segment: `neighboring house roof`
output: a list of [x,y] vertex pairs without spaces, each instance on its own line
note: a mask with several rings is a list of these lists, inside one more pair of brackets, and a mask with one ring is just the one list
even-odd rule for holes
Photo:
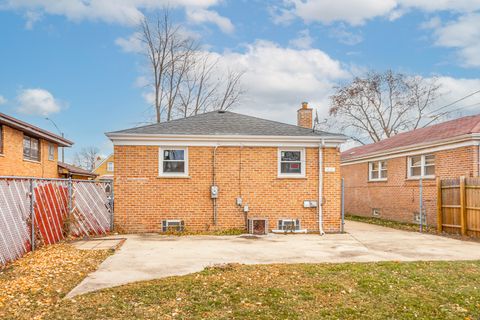
[[37,138],[41,138],[57,144],[62,147],[69,147],[73,145],[73,142],[55,134],[15,118],[2,113],[0,113],[0,123],[21,131]]
[[62,173],[67,173],[73,175],[86,176],[94,178],[98,175],[82,168],[80,168],[76,166],[62,162],[58,161],[59,172]]
[[480,133],[480,115],[474,115],[448,121],[438,124],[398,134],[390,138],[379,141],[379,142],[357,147],[344,151],[341,156],[342,161],[352,161],[356,159],[387,153],[391,151],[396,151],[417,146],[431,145],[437,143],[442,143],[454,138]]
[[91,171],[94,172],[104,163],[105,163],[105,161],[109,160],[114,154],[112,153],[109,155],[103,159],[102,159],[96,163],[94,169]]
[[215,136],[229,136],[233,135],[244,136],[293,136],[304,137],[306,136],[344,139],[346,136],[305,128],[298,126],[259,118],[226,111],[215,111],[180,119],[113,132],[106,133],[108,137],[114,137],[120,135],[192,135]]

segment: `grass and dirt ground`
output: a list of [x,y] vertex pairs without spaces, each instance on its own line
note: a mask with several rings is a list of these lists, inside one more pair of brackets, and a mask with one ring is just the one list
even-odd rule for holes
[[43,248],[15,262],[0,272],[0,319],[248,319],[463,319],[478,319],[480,315],[480,261],[434,262],[393,262],[371,263],[269,265],[227,265],[209,268],[199,273],[131,284],[78,296],[71,300],[63,298],[87,273],[93,271],[110,253],[105,251],[79,251],[66,243]]

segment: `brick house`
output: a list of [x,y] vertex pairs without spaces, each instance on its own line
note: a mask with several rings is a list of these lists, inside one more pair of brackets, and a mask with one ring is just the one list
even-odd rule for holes
[[158,232],[172,227],[194,231],[238,229],[247,229],[251,232],[265,233],[272,230],[288,230],[294,232],[339,232],[341,227],[340,196],[341,189],[339,145],[345,141],[345,136],[312,130],[312,111],[305,102],[297,114],[298,126],[281,123],[225,111],[216,111],[162,123],[119,131],[107,133],[114,145],[115,165],[114,179],[115,199],[115,224],[120,232]]
[[391,138],[375,143],[358,147],[342,152],[342,174],[345,185],[345,209],[346,213],[365,216],[376,216],[382,218],[406,222],[418,222],[420,209],[420,183],[422,184],[423,214],[426,218],[426,223],[430,225],[436,225],[436,178],[479,177],[480,133],[480,115],[465,117],[420,129],[398,134]]
[[0,113],[0,176],[23,176],[45,178],[59,178],[58,163],[58,147],[71,147],[73,142],[47,131],[2,113]]

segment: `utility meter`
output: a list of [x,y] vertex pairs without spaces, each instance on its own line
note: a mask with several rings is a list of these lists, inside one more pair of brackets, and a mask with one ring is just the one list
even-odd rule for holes
[[218,198],[218,193],[219,191],[218,186],[213,185],[212,187],[211,185],[211,198],[214,199]]

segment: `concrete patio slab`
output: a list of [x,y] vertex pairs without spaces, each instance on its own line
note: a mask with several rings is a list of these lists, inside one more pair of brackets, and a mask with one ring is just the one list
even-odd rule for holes
[[82,250],[115,250],[119,248],[123,243],[126,239],[124,238],[117,238],[109,239],[111,238],[107,238],[103,239],[92,239],[76,241],[72,243],[75,248]]
[[122,247],[102,263],[97,271],[89,275],[66,296],[70,297],[92,291],[138,281],[192,273],[203,270],[206,266],[225,263],[259,264],[282,263],[364,262],[381,261],[452,260],[465,260],[480,259],[480,243],[462,241],[433,235],[403,231],[351,221],[346,222],[346,234],[308,235],[269,235],[256,238],[237,236],[163,236],[156,234],[123,236],[127,239]]

